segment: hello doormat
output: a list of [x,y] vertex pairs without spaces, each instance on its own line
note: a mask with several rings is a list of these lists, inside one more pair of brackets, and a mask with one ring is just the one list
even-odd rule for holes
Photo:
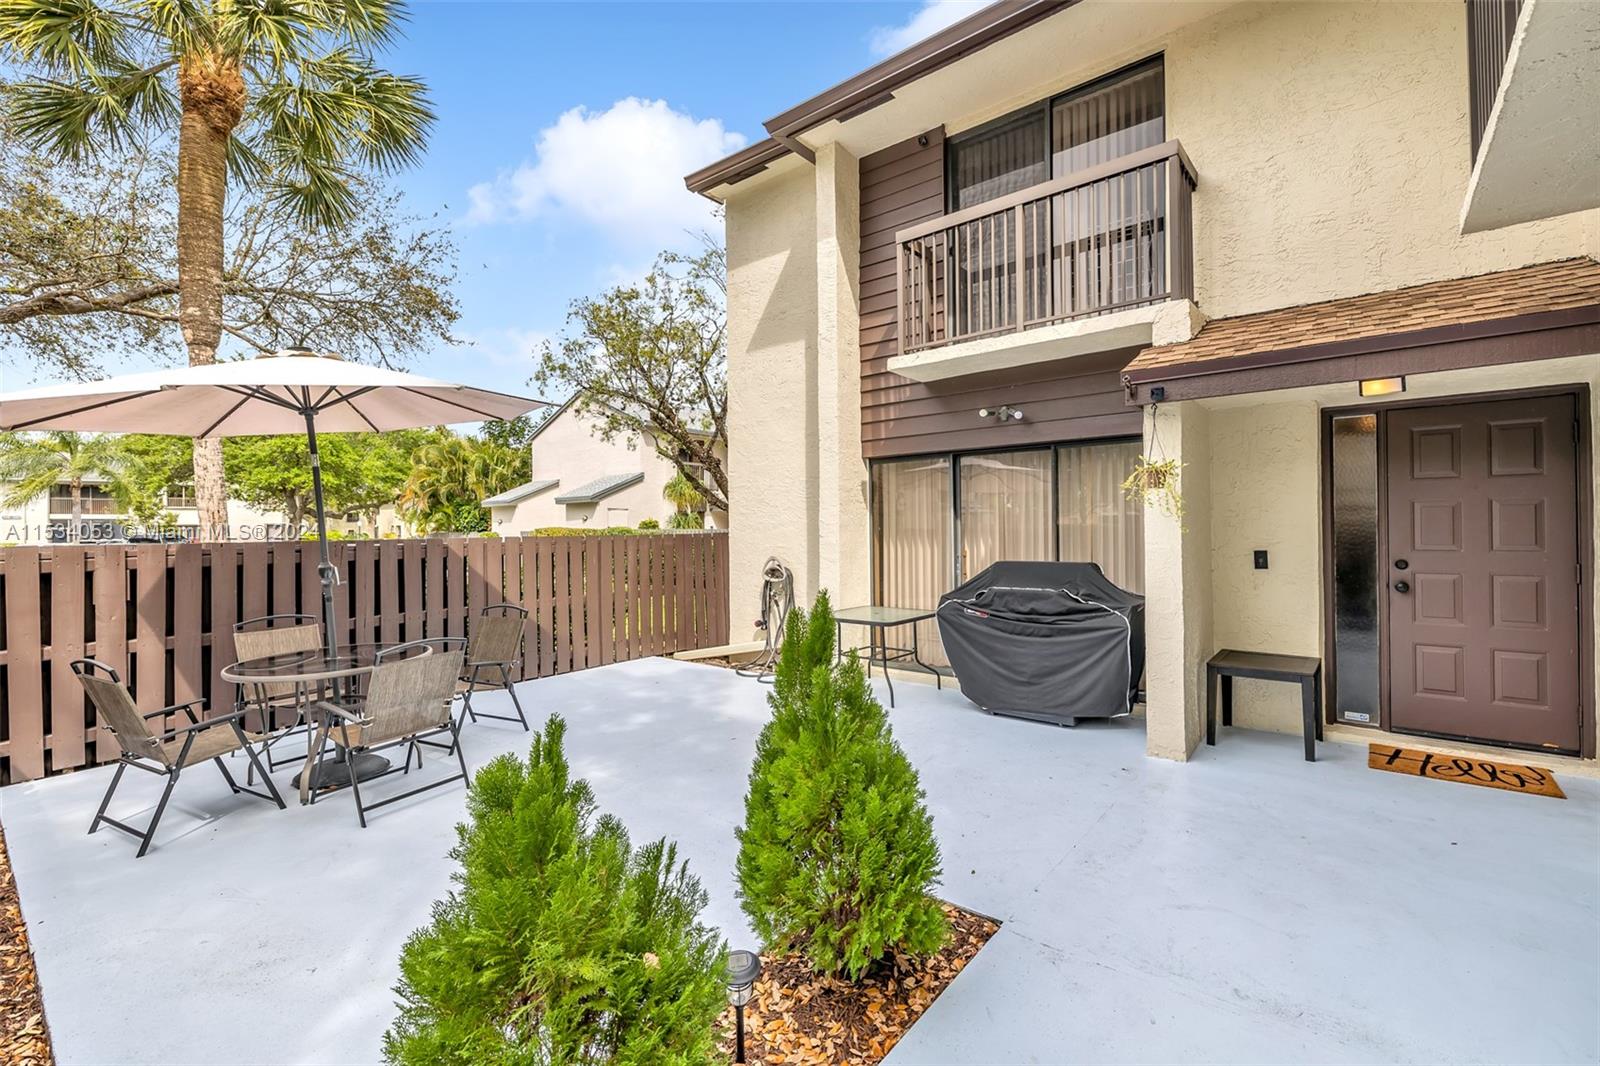
[[1553,773],[1538,767],[1428,752],[1373,743],[1369,745],[1369,768],[1439,780],[1460,782],[1480,786],[1557,798],[1566,798]]

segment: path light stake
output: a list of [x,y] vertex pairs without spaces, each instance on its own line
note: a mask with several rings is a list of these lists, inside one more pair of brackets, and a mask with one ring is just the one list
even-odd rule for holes
[[728,953],[725,969],[728,1002],[736,1009],[736,1054],[734,1063],[745,1064],[744,1007],[753,997],[753,986],[761,971],[761,961],[756,953],[743,950],[735,950]]

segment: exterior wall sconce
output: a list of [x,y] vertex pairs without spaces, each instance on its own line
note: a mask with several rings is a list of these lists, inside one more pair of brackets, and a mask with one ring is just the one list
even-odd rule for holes
[[1382,396],[1406,392],[1405,376],[1394,377],[1362,380],[1359,383],[1359,395],[1364,398]]
[[1023,417],[1023,410],[1009,405],[1002,405],[996,408],[982,408],[978,413],[979,419],[993,419],[997,422],[1020,421]]

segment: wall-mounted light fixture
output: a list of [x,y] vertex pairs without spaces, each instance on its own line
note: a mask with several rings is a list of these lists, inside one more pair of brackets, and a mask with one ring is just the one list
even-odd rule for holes
[[1394,377],[1360,380],[1359,385],[1359,395],[1364,398],[1382,396],[1406,392],[1405,377]]
[[1024,417],[1021,409],[1006,404],[995,408],[982,408],[978,413],[979,419],[992,419],[998,422],[1019,421]]

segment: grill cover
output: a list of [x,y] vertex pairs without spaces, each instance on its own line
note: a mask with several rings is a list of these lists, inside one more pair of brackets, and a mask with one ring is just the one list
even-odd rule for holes
[[1115,586],[1094,563],[1059,562],[998,562],[942,597],[936,612],[944,648],[965,695],[986,711],[1066,724],[1078,718],[1128,714],[1144,669],[1144,597]]

